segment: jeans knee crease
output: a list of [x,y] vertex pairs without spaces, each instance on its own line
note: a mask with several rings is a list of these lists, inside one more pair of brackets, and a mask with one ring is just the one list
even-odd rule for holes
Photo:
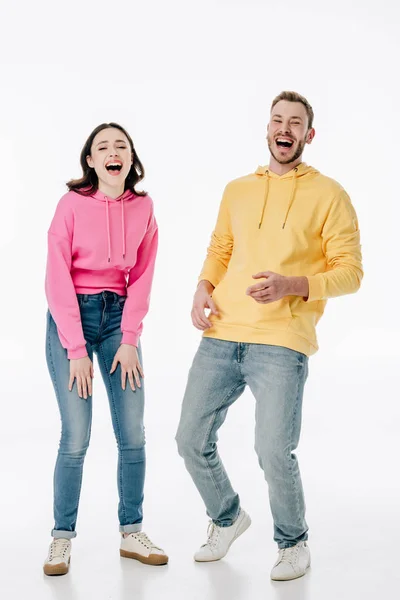
[[207,429],[203,444],[201,448],[201,455],[204,457],[206,465],[210,478],[212,481],[216,490],[221,503],[221,510],[225,508],[226,500],[222,496],[216,482],[211,469],[209,465],[208,459],[204,455],[204,450],[208,442],[210,433],[213,426],[215,422],[218,412],[223,404],[225,404],[233,394],[240,386],[241,384],[234,387],[223,399],[218,406],[212,415],[210,419],[209,427]]

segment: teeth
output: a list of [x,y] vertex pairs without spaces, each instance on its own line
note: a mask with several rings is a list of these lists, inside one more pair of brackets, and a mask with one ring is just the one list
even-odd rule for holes
[[108,167],[113,166],[122,166],[121,163],[108,163],[106,166]]

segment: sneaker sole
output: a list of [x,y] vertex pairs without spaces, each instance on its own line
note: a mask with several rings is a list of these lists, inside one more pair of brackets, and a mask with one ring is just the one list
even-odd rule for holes
[[220,560],[225,557],[234,541],[241,535],[250,527],[251,523],[251,518],[246,512],[245,515],[242,519],[241,523],[239,523],[237,531],[235,535],[229,544],[227,549],[224,555],[218,558],[195,558],[194,560],[197,562],[212,562]]
[[46,564],[43,566],[43,570],[45,575],[50,576],[64,575],[68,573],[71,559],[69,559],[68,564],[64,563],[63,563],[56,565]]
[[310,568],[311,564],[309,564],[306,568],[304,572],[300,574],[290,577],[285,577],[287,578],[281,577],[282,578],[277,577],[273,577],[271,574],[271,580],[276,581],[288,581],[297,579],[302,577],[306,575]]
[[146,557],[137,553],[130,552],[122,549],[120,549],[120,556],[126,558],[137,560],[142,563],[148,565],[157,566],[166,565],[169,560],[168,556],[164,555],[159,555],[153,554]]

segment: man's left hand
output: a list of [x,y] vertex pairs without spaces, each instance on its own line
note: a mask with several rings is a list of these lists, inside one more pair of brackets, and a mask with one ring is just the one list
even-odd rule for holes
[[307,277],[290,277],[282,275],[269,271],[254,274],[253,279],[260,279],[264,280],[246,289],[246,294],[252,297],[257,303],[265,304],[276,301],[286,296],[292,295],[301,296],[306,300],[309,293],[309,286]]
[[260,279],[264,280],[246,289],[246,293],[259,303],[265,304],[276,301],[289,294],[288,277],[273,272],[268,271],[264,272],[260,272],[252,276],[255,279]]

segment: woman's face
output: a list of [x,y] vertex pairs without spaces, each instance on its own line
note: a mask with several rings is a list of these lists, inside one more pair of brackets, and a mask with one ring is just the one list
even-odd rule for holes
[[133,158],[129,142],[123,132],[116,128],[108,128],[99,132],[95,137],[92,144],[90,156],[86,156],[89,167],[94,168],[100,182],[108,186],[117,187],[123,186],[126,178],[131,168]]

